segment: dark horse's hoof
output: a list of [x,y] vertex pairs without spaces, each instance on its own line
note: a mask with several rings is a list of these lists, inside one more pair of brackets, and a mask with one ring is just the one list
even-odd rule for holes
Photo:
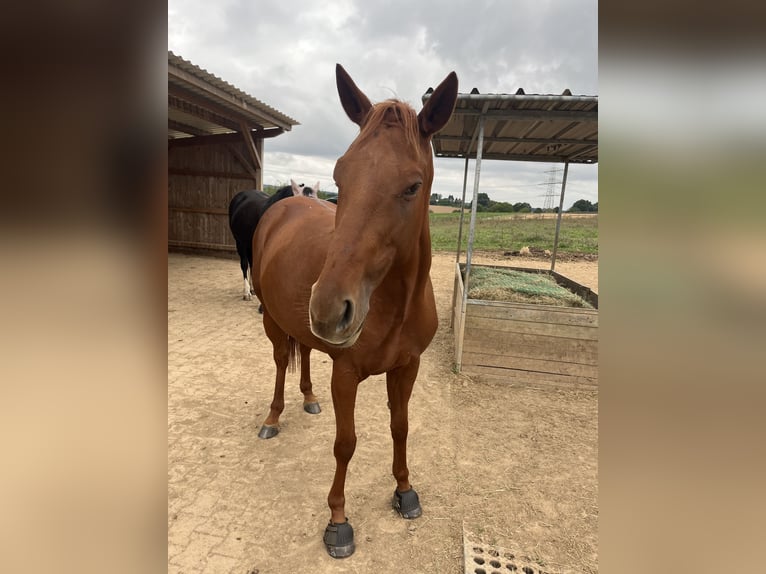
[[262,439],[267,439],[275,437],[279,433],[279,429],[277,426],[263,425],[258,433],[258,437]]
[[413,489],[401,493],[396,489],[393,496],[392,502],[392,506],[404,519],[411,519],[418,518],[422,513],[422,509],[420,505],[418,496],[415,490]]
[[352,555],[355,551],[354,536],[353,529],[347,519],[346,522],[337,524],[330,522],[326,528],[323,540],[330,556],[334,558],[344,558]]
[[263,314],[263,305],[261,304],[259,304],[258,311],[259,314]]
[[310,414],[317,414],[321,413],[321,408],[318,402],[314,402],[310,403],[304,403],[304,411]]

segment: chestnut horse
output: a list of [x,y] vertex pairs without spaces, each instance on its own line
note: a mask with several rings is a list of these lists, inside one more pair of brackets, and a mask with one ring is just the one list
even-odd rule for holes
[[358,384],[370,376],[385,373],[391,418],[390,427],[394,445],[392,469],[396,482],[392,505],[405,518],[416,518],[422,513],[418,496],[410,484],[406,456],[408,428],[408,403],[419,368],[421,354],[427,348],[437,329],[437,317],[430,275],[431,251],[428,208],[434,172],[430,137],[448,122],[456,102],[458,82],[454,71],[437,87],[418,115],[409,105],[393,99],[373,105],[340,65],[336,65],[336,82],[341,104],[349,118],[360,126],[360,133],[334,167],[334,178],[338,188],[338,207],[297,196],[278,203],[265,214],[253,237],[253,276],[255,293],[264,304],[263,327],[272,344],[277,373],[273,403],[262,428],[276,429],[283,405],[285,371],[298,345],[326,352],[333,360],[331,390],[336,419],[335,456],[337,469],[327,498],[331,516],[323,538],[329,554],[337,558],[350,556],[355,548],[352,528],[346,517],[344,489],[347,467],[356,445],[354,410]]

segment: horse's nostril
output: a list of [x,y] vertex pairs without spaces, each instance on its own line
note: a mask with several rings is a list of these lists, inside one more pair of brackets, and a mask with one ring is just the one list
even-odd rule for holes
[[352,302],[348,299],[343,302],[344,303],[343,312],[340,321],[338,322],[337,329],[338,332],[344,331],[349,325],[353,319],[354,311],[354,307]]

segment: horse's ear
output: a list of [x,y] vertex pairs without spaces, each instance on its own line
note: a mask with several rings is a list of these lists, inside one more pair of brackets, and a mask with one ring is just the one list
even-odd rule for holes
[[370,101],[364,93],[362,93],[345,70],[340,64],[336,64],[336,83],[342,106],[348,117],[360,127],[372,105]]
[[434,90],[421,111],[418,115],[418,120],[421,133],[427,137],[432,135],[444,127],[450,118],[454,109],[457,97],[458,85],[458,79],[456,73],[453,71],[446,77],[438,87]]
[[299,196],[303,193],[299,185],[292,178],[291,181],[291,185],[294,196]]

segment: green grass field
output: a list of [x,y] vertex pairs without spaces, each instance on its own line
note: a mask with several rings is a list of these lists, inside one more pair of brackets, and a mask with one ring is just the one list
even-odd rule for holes
[[[516,251],[527,245],[531,249],[552,250],[555,233],[556,218],[549,215],[544,219],[534,215],[483,212],[477,213],[474,249],[481,251]],[[563,213],[560,231],[558,253],[570,253],[598,254],[598,216],[569,216]],[[456,249],[459,223],[459,213],[430,213],[430,227],[433,251],[452,251]],[[463,225],[462,248],[466,249],[469,229],[470,211],[465,212]]]

